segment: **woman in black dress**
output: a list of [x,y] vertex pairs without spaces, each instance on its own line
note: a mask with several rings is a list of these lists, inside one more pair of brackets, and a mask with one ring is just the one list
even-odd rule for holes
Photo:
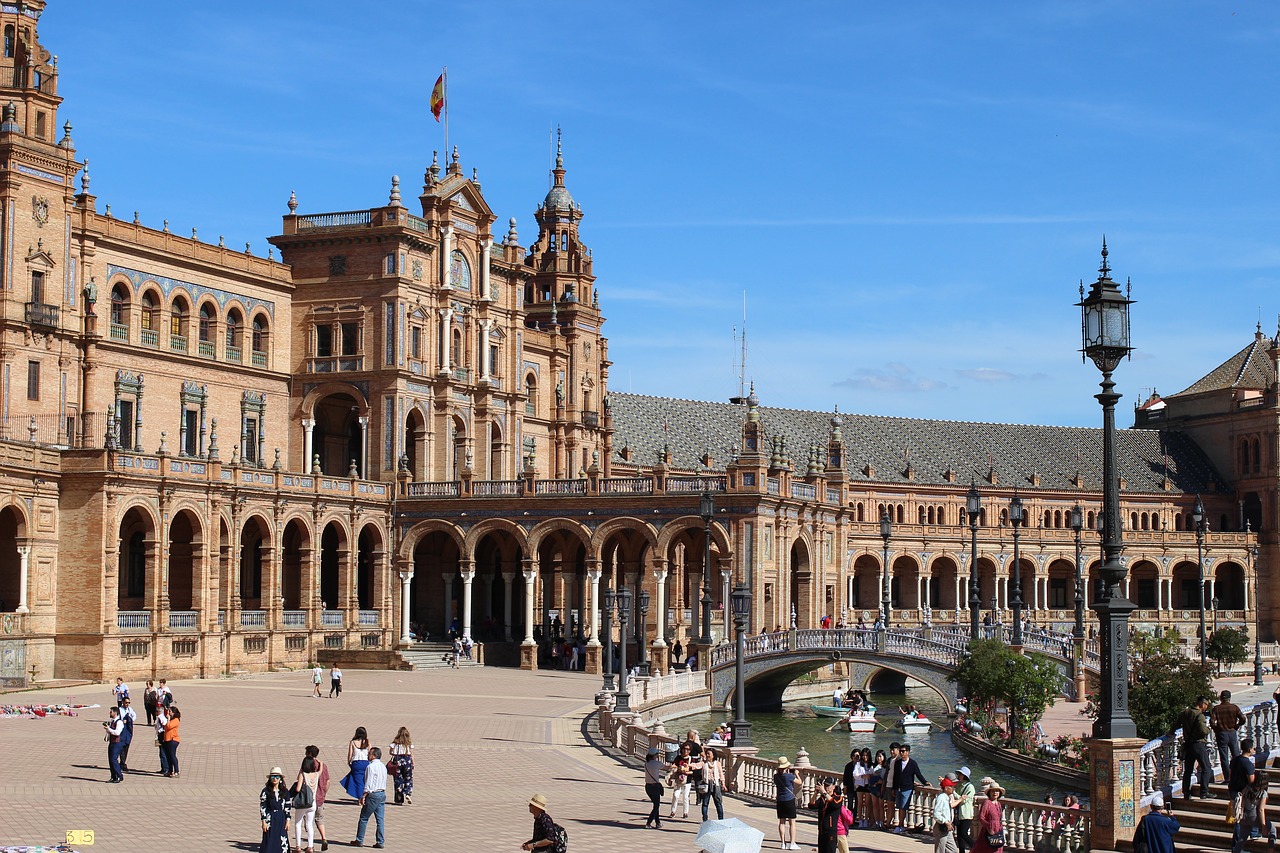
[[289,853],[289,834],[291,799],[283,780],[283,770],[279,767],[273,767],[260,794],[260,815],[262,827],[262,838],[258,853]]

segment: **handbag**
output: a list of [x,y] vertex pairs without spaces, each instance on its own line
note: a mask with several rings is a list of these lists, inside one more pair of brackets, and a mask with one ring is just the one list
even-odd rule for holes
[[394,777],[398,775],[399,771],[399,766],[396,759],[394,758],[387,762],[386,768],[389,775]]
[[704,795],[708,793],[710,787],[708,783],[704,781],[699,781],[695,787],[696,793],[700,795]]
[[1004,831],[986,834],[986,841],[988,846],[994,849],[999,849],[1004,847],[1006,842]]
[[310,808],[315,804],[314,795],[310,786],[304,782],[294,795],[292,799],[292,805],[294,809],[306,810]]

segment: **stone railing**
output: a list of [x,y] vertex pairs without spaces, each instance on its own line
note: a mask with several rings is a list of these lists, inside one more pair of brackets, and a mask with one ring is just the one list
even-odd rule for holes
[[683,695],[705,692],[709,690],[708,673],[704,671],[689,672],[685,671],[658,677],[628,679],[631,706],[636,708],[659,701]]
[[668,476],[666,480],[666,491],[672,493],[724,492],[726,488],[726,478],[722,476]]
[[121,630],[134,631],[143,631],[150,630],[151,624],[151,612],[144,610],[137,611],[117,611],[117,628]]
[[379,624],[379,611],[375,610],[359,610],[358,615],[358,624],[363,627],[377,627]]
[[302,610],[285,610],[283,613],[283,625],[288,628],[306,627],[306,611]]
[[347,227],[372,224],[372,213],[368,210],[302,215],[297,216],[297,231],[306,230]]
[[576,479],[551,479],[549,480],[537,480],[534,484],[534,493],[538,495],[585,495],[587,491],[587,481]]
[[619,477],[617,478],[605,478],[600,481],[600,494],[652,494],[654,490],[653,480],[648,477]]
[[460,481],[442,481],[438,482],[412,482],[408,484],[407,491],[409,497],[444,497],[449,498],[458,497],[460,489]]
[[[1157,791],[1169,792],[1181,790],[1182,770],[1183,731],[1180,727],[1171,734],[1148,742],[1140,751],[1140,776],[1142,797],[1147,800]],[[1247,723],[1239,729],[1242,738],[1251,737],[1255,742],[1256,756],[1260,768],[1273,750],[1280,749],[1280,733],[1277,729],[1279,712],[1274,701],[1267,701],[1255,705],[1242,708]],[[1217,775],[1222,773],[1218,751],[1210,734],[1208,751],[1211,763],[1211,772]],[[1197,778],[1192,785],[1199,784]]]
[[195,630],[198,626],[199,611],[190,610],[192,611],[170,611],[168,617],[168,628],[178,630]]
[[471,494],[477,497],[508,496],[515,496],[520,495],[523,481],[519,480],[492,480],[488,481],[473,481],[471,485]]
[[241,612],[241,618],[240,623],[242,627],[266,627],[266,610],[246,610]]
[[322,627],[344,627],[344,611],[338,610],[324,610],[321,614],[321,623]]

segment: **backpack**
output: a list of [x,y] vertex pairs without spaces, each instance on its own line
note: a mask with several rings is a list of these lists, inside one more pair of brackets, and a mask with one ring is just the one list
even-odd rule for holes
[[568,838],[566,829],[562,826],[558,824],[553,824],[553,830],[551,839],[553,843],[550,848],[551,853],[567,853]]
[[303,810],[311,808],[315,803],[314,794],[310,786],[304,782],[293,797],[292,802],[293,808]]

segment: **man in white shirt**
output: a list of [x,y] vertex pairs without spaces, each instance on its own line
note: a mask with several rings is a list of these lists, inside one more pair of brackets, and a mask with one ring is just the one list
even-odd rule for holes
[[131,706],[131,700],[126,694],[120,707],[120,719],[122,726],[122,731],[120,735],[120,750],[119,761],[122,771],[129,771],[127,766],[129,750],[134,732],[134,726],[136,722],[136,713]]
[[123,772],[119,763],[120,745],[119,740],[124,728],[123,723],[119,716],[119,708],[111,708],[109,714],[109,720],[103,723],[108,744],[108,759],[110,775],[109,783],[118,783],[123,781]]
[[113,688],[113,692],[115,700],[115,704],[119,707],[123,704],[123,699],[129,697],[129,689],[127,685],[121,677],[117,677],[115,686]]
[[358,847],[364,846],[364,836],[370,816],[376,820],[376,841],[373,848],[384,848],[384,827],[386,792],[388,776],[386,766],[381,760],[382,753],[379,747],[372,747],[369,751],[370,758],[365,774],[365,791],[360,800],[361,808],[356,837],[352,845]]
[[933,812],[933,835],[935,842],[935,853],[957,853],[958,849],[955,839],[954,826],[954,812],[952,802],[957,781],[951,773],[939,778],[940,793],[935,796]]

